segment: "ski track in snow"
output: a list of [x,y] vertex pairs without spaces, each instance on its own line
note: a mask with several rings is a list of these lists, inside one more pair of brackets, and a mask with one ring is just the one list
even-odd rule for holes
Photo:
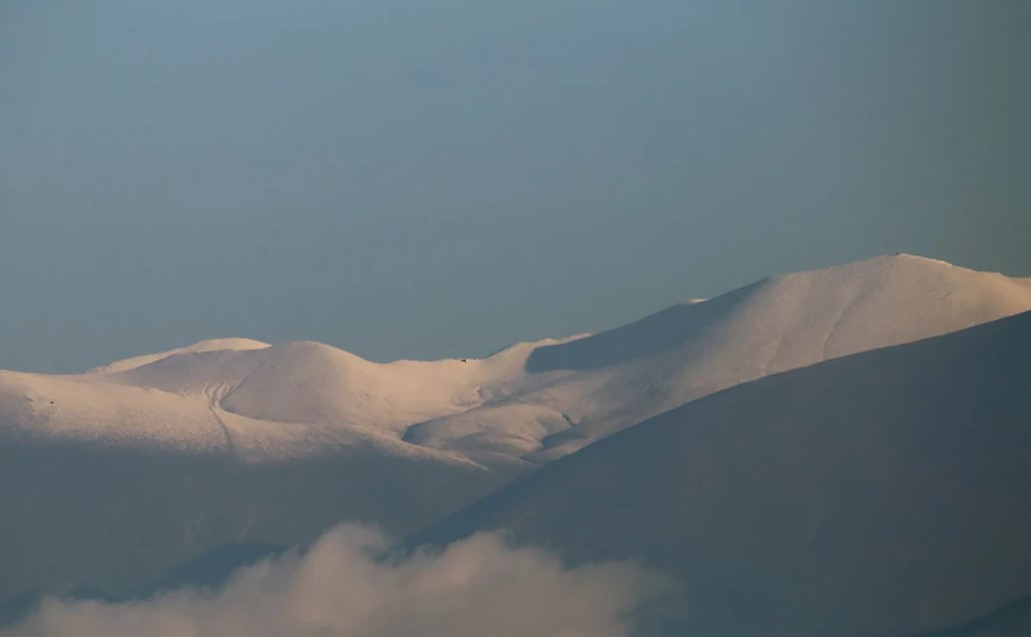
[[237,450],[233,437],[227,424],[219,413],[221,401],[226,395],[231,392],[227,383],[218,383],[213,385],[206,385],[203,390],[203,393],[207,399],[209,410],[215,421],[220,428],[225,440],[227,448],[227,453],[234,459],[240,461],[240,456]]

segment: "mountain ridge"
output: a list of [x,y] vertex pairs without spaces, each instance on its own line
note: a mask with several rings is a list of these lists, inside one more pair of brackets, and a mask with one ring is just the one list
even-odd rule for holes
[[[678,304],[630,324],[594,334],[513,344],[486,358],[376,363],[327,345],[306,341],[270,345],[248,339],[216,339],[160,353],[116,361],[83,374],[53,376],[0,371],[0,484],[0,502],[11,510],[0,514],[0,563],[12,565],[7,576],[0,574],[0,599],[30,587],[59,591],[68,580],[98,590],[132,588],[215,546],[237,543],[288,545],[303,542],[337,520],[352,519],[381,524],[391,533],[408,534],[513,480],[669,409],[755,379],[852,353],[927,338],[1031,309],[1031,286],[996,273],[981,273],[918,257],[892,256],[766,279],[704,301]],[[111,521],[126,513],[113,503],[96,503],[88,485],[99,485],[148,513],[114,529]],[[69,562],[44,572],[34,566],[57,545],[69,548]],[[154,545],[144,560],[118,547],[129,543]],[[288,511],[289,523],[270,515],[271,510]],[[17,484],[38,496],[38,504],[17,490]],[[167,507],[146,494],[161,493]]]

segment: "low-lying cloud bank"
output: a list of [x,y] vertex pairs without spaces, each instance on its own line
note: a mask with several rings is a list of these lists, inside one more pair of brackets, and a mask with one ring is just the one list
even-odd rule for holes
[[48,600],[32,618],[9,630],[0,630],[0,637],[291,637],[626,637],[635,633],[632,616],[672,591],[671,583],[631,563],[599,563],[567,568],[554,556],[540,550],[510,547],[495,534],[480,534],[435,553],[422,551],[400,559],[384,559],[385,537],[371,528],[347,525],[328,532],[304,555],[293,553],[237,571],[228,583],[216,590],[178,590],[144,601],[119,604]]

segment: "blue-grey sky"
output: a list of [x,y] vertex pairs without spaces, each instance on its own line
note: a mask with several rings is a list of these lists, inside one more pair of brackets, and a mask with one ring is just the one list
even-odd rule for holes
[[1031,275],[1031,7],[1027,0],[796,1],[426,0],[184,0],[0,1],[0,368],[71,372],[113,359],[220,336],[246,336],[269,341],[316,339],[376,360],[486,354],[510,342],[608,328],[690,297],[712,295],[769,274],[826,265],[894,250],[921,253],[976,268]]

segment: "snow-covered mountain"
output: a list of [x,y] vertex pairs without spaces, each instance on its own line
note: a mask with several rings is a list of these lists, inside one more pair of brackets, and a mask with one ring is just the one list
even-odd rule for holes
[[968,270],[930,259],[899,255],[767,279],[715,298],[674,306],[631,324],[595,335],[517,344],[483,360],[400,361],[381,365],[314,341],[271,345],[247,339],[217,339],[166,352],[119,361],[75,376],[44,376],[4,372],[0,384],[5,433],[49,440],[98,440],[117,445],[230,452],[258,461],[323,453],[325,438],[370,438],[412,455],[440,449],[448,458],[518,466],[551,461],[605,435],[706,394],[752,379],[844,355],[943,334],[1031,309],[1031,285],[1026,280]]
[[547,546],[574,560],[635,557],[688,582],[691,623],[684,634],[748,637],[974,636],[1022,637],[1031,631],[1031,312],[939,337],[850,356],[739,385],[655,417],[529,475],[447,519],[422,536],[423,541],[446,542],[478,530],[507,529],[520,540]]
[[114,594],[131,590],[209,548],[230,543],[294,544],[307,541],[338,519],[356,519],[381,524],[394,533],[408,533],[521,475],[654,415],[716,391],[771,374],[862,351],[940,335],[1031,309],[1031,285],[1026,280],[968,270],[930,259],[899,255],[768,279],[709,300],[678,305],[631,324],[598,334],[515,345],[484,359],[374,363],[332,347],[307,341],[272,345],[245,339],[223,339],[117,362],[78,375],[52,376],[0,371],[0,565],[0,599],[28,589],[65,590],[80,584]]
[[[495,391],[497,398],[483,407],[411,427],[407,439],[438,448],[459,450],[494,449],[540,463],[561,457],[611,433],[699,397],[750,380],[840,356],[940,335],[1031,309],[1031,288],[1025,280],[973,271],[927,258],[899,255],[871,259],[827,269],[773,277],[709,300],[677,305],[626,326],[569,342],[535,348],[527,360],[526,371],[550,378],[542,387],[517,392]],[[511,409],[526,411],[529,405],[548,428],[529,428],[524,414],[509,419]]]

